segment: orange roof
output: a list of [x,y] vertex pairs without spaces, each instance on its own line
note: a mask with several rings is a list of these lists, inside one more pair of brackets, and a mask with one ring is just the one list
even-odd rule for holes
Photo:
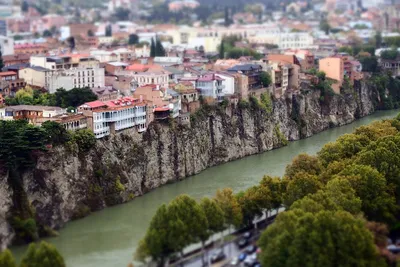
[[5,72],[0,72],[0,76],[6,76],[15,75],[18,73],[11,71],[7,71]]
[[126,70],[138,72],[144,72],[148,70],[150,68],[146,65],[140,64],[135,64],[128,66],[126,69]]

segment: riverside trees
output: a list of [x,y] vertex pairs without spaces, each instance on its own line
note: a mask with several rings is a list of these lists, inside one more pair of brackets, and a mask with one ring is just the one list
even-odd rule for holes
[[[276,221],[263,233],[259,243],[262,251],[260,258],[262,266],[388,266],[394,258],[388,256],[382,229],[396,229],[396,222],[400,216],[398,205],[400,201],[400,162],[399,158],[400,148],[400,118],[382,121],[358,128],[353,134],[342,135],[336,142],[326,144],[316,156],[298,155],[287,168],[283,178],[265,176],[258,185],[236,194],[230,189],[224,189],[217,191],[215,198],[203,200],[200,206],[205,213],[208,223],[208,233],[223,231],[222,223],[226,228],[231,227],[249,226],[255,218],[274,209],[285,207],[286,211],[278,215]],[[211,219],[217,219],[217,227],[211,227]],[[147,233],[159,230],[151,225]],[[196,238],[187,238],[187,245]],[[145,256],[152,256],[149,249]],[[212,204],[214,210],[206,208]],[[175,249],[168,252],[179,251]]]
[[[65,267],[66,265],[63,258],[57,249],[52,245],[43,241],[39,244],[31,243],[28,248],[28,249],[21,262],[20,267]],[[6,251],[0,252],[0,266],[5,267],[17,267],[16,262],[12,254],[9,250],[4,250]]]

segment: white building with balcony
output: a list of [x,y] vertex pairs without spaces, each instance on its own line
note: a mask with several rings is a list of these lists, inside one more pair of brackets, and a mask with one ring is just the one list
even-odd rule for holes
[[200,90],[200,94],[204,97],[206,98],[210,98],[214,99],[218,101],[222,101],[225,95],[223,91],[225,87],[223,84],[223,79],[219,76],[215,74],[206,74],[206,75],[199,77],[196,81],[196,88]]
[[126,97],[106,102],[96,101],[85,103],[77,109],[85,114],[92,117],[92,123],[91,128],[98,139],[128,128],[136,128],[139,133],[146,131],[147,127],[147,104],[144,102],[138,99],[130,97]]

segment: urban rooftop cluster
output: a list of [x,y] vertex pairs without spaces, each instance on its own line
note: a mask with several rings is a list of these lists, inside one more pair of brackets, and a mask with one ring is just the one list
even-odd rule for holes
[[[202,104],[235,106],[252,98],[284,98],[320,87],[322,96],[345,93],[368,75],[372,73],[386,72],[395,77],[400,75],[400,15],[392,11],[400,7],[396,1],[316,1],[313,6],[310,1],[292,1],[289,5],[275,7],[268,12],[263,4],[249,4],[241,8],[234,6],[216,9],[223,15],[205,16],[204,10],[209,10],[210,6],[193,0],[161,2],[157,4],[136,0],[110,0],[102,5],[84,6],[88,13],[54,14],[31,1],[22,1],[22,6],[4,5],[0,7],[5,13],[0,21],[0,45],[2,56],[0,78],[0,120],[25,119],[37,126],[48,120],[59,122],[68,130],[91,129],[97,138],[102,138],[126,129],[134,129],[141,133],[145,131],[151,122],[173,119],[182,124],[191,124],[190,116],[200,109]],[[154,17],[160,8],[165,8],[165,14],[172,19],[183,17],[174,23],[145,23]],[[66,0],[62,10],[70,10]],[[183,16],[188,12],[194,12],[192,17]]]

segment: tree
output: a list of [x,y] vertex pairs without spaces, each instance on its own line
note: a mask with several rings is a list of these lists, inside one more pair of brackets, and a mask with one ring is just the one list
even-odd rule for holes
[[316,193],[322,187],[322,183],[318,179],[317,175],[313,175],[303,172],[298,172],[290,179],[289,179],[285,195],[284,196],[284,203],[286,207],[290,207],[295,201],[300,199],[310,194]]
[[366,227],[363,219],[357,218],[344,211],[328,211],[306,212],[300,209],[296,209],[287,211],[279,215],[273,224],[264,231],[258,243],[261,249],[260,260],[263,267],[306,266],[312,267],[327,266],[386,266],[384,260],[378,256],[378,252],[375,246],[373,237]]
[[26,255],[22,259],[21,263],[21,267],[65,267],[66,265],[63,258],[56,248],[52,245],[43,241],[38,245],[31,243],[29,246]]
[[[147,256],[151,256],[154,260],[159,261],[161,267],[171,254],[177,251],[174,247],[173,241],[182,242],[181,236],[173,236],[174,233],[170,230],[178,228],[184,224],[180,221],[171,221],[170,215],[168,211],[167,205],[164,204],[158,209],[156,213],[153,217],[147,230],[146,234],[144,238],[137,250],[136,255],[143,259]],[[173,237],[173,239],[169,239],[169,237]]]
[[156,47],[154,39],[152,37],[150,47],[150,57],[154,57],[152,58],[156,57]]
[[362,210],[368,220],[387,223],[393,223],[395,220],[395,215],[397,210],[395,197],[393,191],[389,188],[385,179],[377,170],[369,166],[353,164],[345,168],[338,176],[349,180],[350,183],[355,191],[357,196],[362,200]]
[[0,252],[0,266],[5,267],[17,267],[17,265],[13,256],[10,250],[7,249],[2,252]]
[[183,228],[179,229],[178,233],[183,240],[183,242],[177,245],[176,249],[181,252],[186,246],[196,242],[202,241],[208,238],[208,224],[207,219],[204,212],[195,200],[190,197],[186,195],[181,195],[176,198],[169,204],[168,208],[172,219],[176,221],[181,221],[183,224]]
[[54,104],[57,106],[64,108],[73,107],[75,108],[87,102],[89,102],[97,100],[97,98],[96,94],[94,94],[92,90],[88,88],[73,88],[72,90],[66,91],[65,89],[61,88],[59,89],[58,89],[54,95]]
[[227,6],[226,5],[224,12],[224,23],[225,27],[227,27],[231,24],[231,20],[229,16],[229,10]]
[[25,13],[28,12],[29,6],[28,2],[25,0],[23,0],[21,3],[21,11]]
[[68,46],[69,46],[71,51],[73,51],[75,48],[75,39],[72,35],[71,37],[68,37],[66,41],[67,41]]
[[324,19],[320,21],[320,30],[324,31],[326,35],[329,35],[331,28],[331,27],[326,19]]
[[215,200],[224,213],[225,223],[228,226],[233,226],[237,227],[240,226],[243,220],[243,215],[239,204],[236,198],[233,193],[232,189],[228,188],[226,188],[221,190],[217,190],[215,198]]
[[43,37],[45,38],[52,37],[52,32],[49,30],[45,30],[43,33]]
[[[204,244],[209,237],[213,234],[215,234],[221,232],[225,229],[224,224],[224,214],[222,210],[215,201],[208,198],[203,198],[200,203],[200,207],[201,207],[206,217],[207,221],[208,228],[207,230],[201,238],[202,240],[202,245],[204,251]],[[205,258],[209,258],[207,256],[207,252],[205,252]],[[203,265],[204,267],[204,257],[202,257]]]
[[287,165],[285,174],[286,176],[291,178],[295,176],[298,172],[303,172],[307,173],[311,175],[318,175],[321,173],[322,169],[322,165],[320,161],[317,157],[313,156],[310,156],[306,154],[300,154],[294,158],[291,164]]
[[1,50],[0,52],[0,71],[4,68],[4,64]]
[[222,40],[219,48],[219,57],[220,59],[224,59],[225,57],[225,51],[224,40]]
[[387,60],[394,60],[398,57],[398,53],[397,49],[392,49],[390,50],[386,50],[381,52],[381,58]]
[[359,60],[362,65],[363,71],[366,72],[378,72],[379,70],[378,65],[378,61],[376,57],[374,56],[362,56],[364,57],[360,57]]
[[155,51],[155,56],[158,57],[164,57],[166,53],[164,48],[159,38],[157,37],[156,36]]
[[93,37],[94,35],[94,33],[92,29],[89,29],[87,33],[88,37]]
[[270,193],[271,199],[270,198],[271,204],[271,209],[275,209],[277,210],[282,206],[283,200],[283,194],[286,190],[286,186],[280,177],[276,177],[264,176],[260,183],[260,186],[268,188]]
[[114,17],[119,21],[128,21],[130,16],[130,10],[125,8],[119,7],[115,10]]
[[44,129],[47,134],[48,138],[48,142],[54,145],[55,146],[64,144],[70,141],[71,137],[70,133],[60,124],[56,122],[52,121],[47,121],[42,124],[42,128]]
[[260,78],[261,82],[263,86],[264,87],[268,87],[272,82],[272,80],[270,74],[267,72],[263,71],[262,73],[261,71]]
[[139,36],[136,34],[130,34],[129,37],[128,44],[131,45],[135,45],[139,43]]
[[375,46],[377,49],[381,47],[382,45],[382,35],[380,31],[377,31],[375,35]]
[[251,226],[254,219],[263,215],[264,211],[271,210],[272,208],[272,199],[271,194],[268,188],[264,186],[255,186],[248,189],[244,192],[239,193],[237,196],[238,202],[241,208],[243,216],[243,223],[247,226]]
[[81,129],[74,132],[73,131],[72,137],[72,141],[76,143],[81,151],[87,151],[94,147],[96,143],[96,139],[92,131],[88,129]]
[[105,31],[105,36],[110,37],[112,36],[112,27],[110,24],[106,26]]

